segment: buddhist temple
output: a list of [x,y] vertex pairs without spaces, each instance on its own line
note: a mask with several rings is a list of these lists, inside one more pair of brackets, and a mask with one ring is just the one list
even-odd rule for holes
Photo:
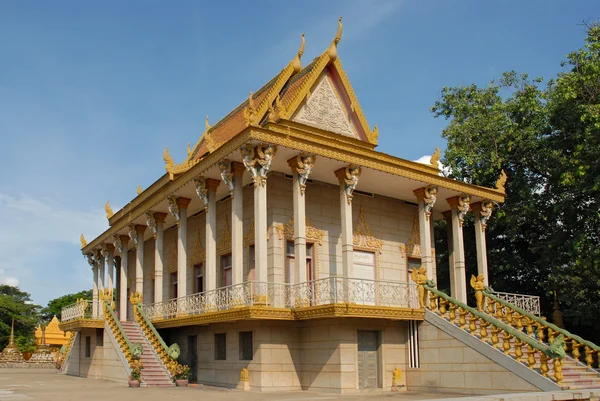
[[40,324],[36,329],[35,334],[36,343],[39,345],[43,343],[43,336],[45,340],[45,344],[51,347],[58,349],[67,344],[68,340],[66,333],[60,329],[58,320],[55,315],[43,330]]
[[[111,380],[123,386],[137,358],[150,368],[142,370],[142,382],[149,387],[171,385],[180,363],[190,367],[192,382],[251,391],[306,390],[348,394],[366,390],[393,391],[438,391],[481,394],[572,389],[598,382],[596,347],[545,321],[539,312],[539,298],[527,295],[495,293],[489,287],[485,229],[495,207],[504,201],[506,174],[498,170],[495,188],[476,186],[440,175],[438,148],[427,165],[389,155],[389,150],[377,148],[380,135],[394,135],[369,124],[342,64],[339,49],[343,31],[341,18],[329,46],[311,62],[302,61],[306,38],[302,35],[298,52],[270,81],[250,92],[240,87],[240,103],[222,118],[205,118],[204,132],[179,163],[164,149],[165,173],[145,190],[132,188],[132,200],[115,213],[106,201],[107,229],[89,241],[81,234],[81,251],[89,263],[93,280],[93,300],[80,300],[62,310],[60,329],[74,333],[65,347],[64,371],[70,375]],[[433,223],[445,219],[449,228],[450,294],[438,291]],[[471,213],[475,221],[478,277],[466,278],[463,221]],[[478,303],[468,305],[468,294],[473,292]],[[161,163],[141,156],[139,163]],[[565,356],[564,341],[574,344]]]

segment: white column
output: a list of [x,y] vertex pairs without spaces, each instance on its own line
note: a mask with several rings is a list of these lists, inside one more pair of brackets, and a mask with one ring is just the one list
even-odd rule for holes
[[[254,188],[254,206],[255,228],[255,281],[260,282],[267,282],[268,267],[267,263],[267,187],[266,178],[264,178],[263,182],[255,183]],[[258,285],[257,289],[262,290]],[[267,294],[257,294],[262,296]]]
[[491,216],[493,204],[489,201],[485,201],[472,204],[475,217],[475,235],[477,259],[478,274],[483,276],[485,285],[489,287],[488,266],[487,257],[486,236],[485,234],[487,226],[487,222]]
[[447,230],[448,258],[449,266],[450,292],[451,297],[452,295],[457,293],[455,282],[455,274],[454,251],[453,237],[452,222],[452,211],[447,211],[442,214],[446,220]]
[[121,255],[120,274],[119,302],[119,317],[121,321],[127,321],[127,311],[128,301],[127,297],[128,279],[128,248],[129,236],[125,235],[120,235],[119,237],[121,244],[119,251]]
[[163,302],[163,283],[164,261],[164,222],[167,215],[166,213],[157,212],[153,214],[156,226],[155,241],[155,264],[154,268],[155,272],[154,303]]
[[99,297],[98,294],[99,290],[98,285],[98,267],[93,258],[88,257],[88,261],[92,265],[93,278],[92,301],[93,299],[92,306],[92,316],[97,319],[98,316],[98,301]]
[[103,291],[105,286],[104,284],[105,276],[105,260],[100,251],[99,251],[96,256],[96,262],[98,269],[98,287],[99,291]]
[[[435,280],[433,273],[433,267],[431,245],[431,231],[430,222],[433,204],[427,203],[426,200],[430,203],[429,192],[429,187],[416,190],[414,192],[418,202],[418,213],[420,237],[421,257],[421,264],[426,267],[428,280]],[[435,202],[435,197],[432,201]]]
[[[360,167],[352,166],[347,167],[336,171],[335,173],[339,180],[340,184],[340,196],[341,222],[342,256],[342,275],[345,279],[349,278],[353,278],[354,274],[353,263],[353,235],[352,198],[353,192],[358,182],[361,171]],[[348,299],[345,292],[346,301]]]
[[219,180],[207,179],[205,180],[207,192],[207,204],[205,224],[205,251],[206,255],[205,270],[205,287],[206,291],[210,291],[216,289],[217,279],[216,240],[216,191],[220,183]]
[[232,162],[233,181],[234,187],[232,196],[231,211],[232,214],[231,218],[232,254],[232,284],[235,285],[243,282],[243,208],[243,175],[245,168],[243,164]]
[[146,229],[146,225],[136,225],[135,227],[137,235],[136,259],[135,282],[135,292],[139,292],[143,297],[143,286],[144,276],[143,272],[144,258],[144,233]]
[[454,276],[455,293],[450,294],[459,301],[467,303],[467,287],[464,249],[463,230],[462,225],[464,217],[468,211],[470,198],[467,196],[460,196],[447,199],[448,203],[451,208],[452,238],[454,266],[453,272],[451,272]]
[[113,290],[114,288],[114,246],[111,244],[106,246],[106,269],[107,273],[106,278],[106,288]]
[[178,298],[182,298],[188,295],[187,290],[188,261],[187,252],[187,208],[191,200],[188,198],[179,197],[177,200],[177,205],[179,209],[178,234],[177,247],[177,292]]

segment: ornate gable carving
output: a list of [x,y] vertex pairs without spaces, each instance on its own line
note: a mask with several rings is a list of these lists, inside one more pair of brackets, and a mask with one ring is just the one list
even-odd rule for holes
[[[324,231],[318,229],[313,226],[312,223],[308,217],[306,217],[306,240],[310,242],[317,243],[318,245],[322,245],[324,235]],[[287,239],[294,239],[294,220],[293,218],[288,221],[287,225],[280,224],[276,225],[276,227],[280,240]]]
[[421,250],[420,246],[421,242],[420,237],[420,230],[419,225],[418,218],[416,215],[413,220],[413,224],[411,234],[409,240],[407,244],[400,244],[400,248],[405,257],[421,257]]
[[324,75],[317,84],[313,93],[309,94],[305,105],[302,106],[300,110],[293,119],[294,121],[332,132],[359,139],[351,124],[342,104],[335,91],[328,77]]
[[353,245],[357,247],[375,251],[382,253],[383,245],[383,241],[380,240],[374,237],[371,233],[365,218],[364,209],[362,205],[360,209],[359,219],[356,227],[353,234]]
[[[254,218],[253,216],[247,233],[244,235],[243,239],[244,247],[247,247],[255,243],[255,225]],[[266,236],[268,242],[270,239],[270,226],[267,226]]]

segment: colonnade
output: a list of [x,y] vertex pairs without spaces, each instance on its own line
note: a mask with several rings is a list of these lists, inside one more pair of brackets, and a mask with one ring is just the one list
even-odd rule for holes
[[[200,176],[193,180],[197,195],[203,203],[206,216],[205,231],[205,291],[211,291],[217,288],[216,215],[216,192],[221,182],[227,185],[231,198],[232,285],[243,283],[243,172],[250,173],[253,181],[255,272],[254,281],[267,283],[267,175],[277,151],[276,145],[257,145],[247,145],[241,148],[242,163],[223,160],[218,163],[221,181]],[[120,256],[120,261],[117,265],[119,277],[118,300],[120,320],[126,320],[127,315],[128,261],[127,254],[130,244],[135,250],[135,279],[133,288],[143,296],[144,284],[144,233],[149,229],[153,233],[154,245],[154,302],[162,302],[167,300],[163,291],[163,279],[165,267],[164,250],[164,224],[168,213],[147,211],[145,215],[147,224],[128,225],[128,235],[114,235],[112,244],[103,244],[101,250],[88,254],[88,261],[92,267],[94,280],[93,293],[94,316],[98,316],[101,312],[97,305],[99,291],[115,287],[113,263],[117,252]],[[466,284],[462,222],[471,205],[476,215],[476,235],[479,273],[488,279],[485,237],[485,227],[491,214],[492,202],[482,202],[470,205],[470,195],[462,195],[447,199],[450,209],[444,215],[448,222],[449,237],[451,294],[460,301],[466,301]],[[293,173],[293,203],[295,274],[292,280],[297,283],[307,282],[305,194],[306,185],[317,157],[311,154],[302,153],[287,161]],[[353,277],[353,228],[352,205],[353,194],[362,173],[361,166],[349,165],[334,172],[340,184],[340,197],[342,257],[341,270],[337,272],[344,277]],[[168,199],[168,212],[177,221],[177,297],[181,298],[188,295],[187,216],[191,199],[172,195]],[[421,244],[422,265],[426,267],[428,278],[433,279],[433,268],[431,216],[437,197],[437,186],[428,186],[414,191],[418,204],[419,227]],[[259,300],[264,294],[256,293],[255,298]],[[261,291],[263,287],[257,286],[255,291]]]

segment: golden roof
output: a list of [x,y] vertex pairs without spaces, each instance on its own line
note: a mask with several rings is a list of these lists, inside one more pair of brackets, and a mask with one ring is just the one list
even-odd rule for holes
[[[68,341],[64,331],[60,330],[59,325],[59,321],[55,315],[52,320],[47,324],[45,331],[45,340],[46,344],[51,345],[56,345],[60,346],[65,345]],[[36,341],[38,345],[42,343],[42,337],[43,333],[40,325],[39,324],[35,331],[35,335]]]

